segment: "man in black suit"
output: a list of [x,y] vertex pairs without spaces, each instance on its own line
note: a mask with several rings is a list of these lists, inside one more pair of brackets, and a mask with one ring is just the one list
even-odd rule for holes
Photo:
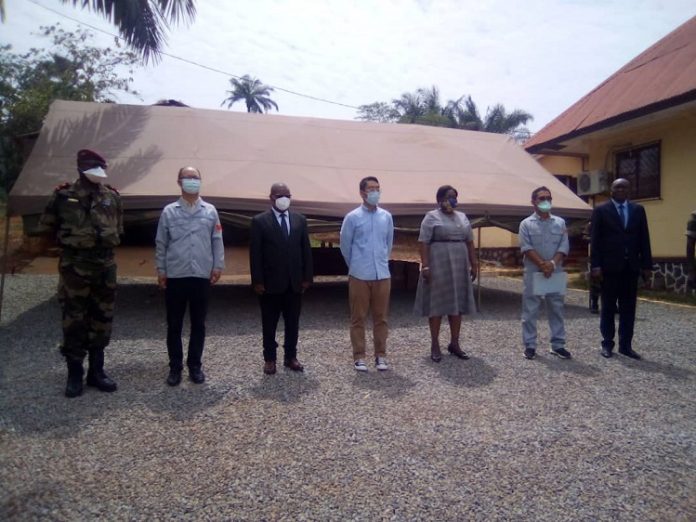
[[250,265],[252,285],[259,298],[262,317],[264,370],[264,374],[271,375],[276,373],[276,330],[281,313],[285,324],[284,348],[284,365],[292,370],[301,372],[304,368],[297,359],[297,345],[302,294],[311,284],[313,277],[312,259],[306,219],[303,215],[288,211],[291,195],[289,188],[283,183],[274,183],[270,192],[271,209],[255,216],[251,222]]
[[594,280],[601,280],[601,306],[600,331],[602,335],[602,357],[611,358],[614,345],[615,326],[614,319],[618,299],[619,315],[619,353],[634,359],[641,359],[640,355],[633,350],[631,345],[633,334],[635,317],[638,281],[641,271],[645,280],[649,279],[652,268],[652,261],[648,225],[644,208],[640,205],[628,201],[630,185],[627,179],[618,178],[611,185],[611,200],[596,207],[591,218],[591,273]]

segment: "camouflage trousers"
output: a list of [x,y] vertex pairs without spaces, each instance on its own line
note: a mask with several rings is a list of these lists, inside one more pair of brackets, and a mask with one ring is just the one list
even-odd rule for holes
[[62,313],[63,342],[60,349],[61,353],[68,359],[83,360],[90,349],[103,348],[108,345],[111,335],[116,293],[116,265],[112,263],[105,266],[91,266],[73,263],[60,259],[59,272],[58,299]]

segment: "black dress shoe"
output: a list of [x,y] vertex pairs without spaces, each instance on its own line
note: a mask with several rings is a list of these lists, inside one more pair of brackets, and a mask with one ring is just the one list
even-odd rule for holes
[[304,368],[299,362],[296,357],[291,359],[287,360],[284,361],[284,366],[288,368],[293,371],[299,372],[303,372]]
[[189,377],[192,382],[196,384],[201,384],[205,382],[205,375],[201,368],[190,368],[189,371]]
[[619,350],[619,354],[620,353],[632,359],[639,360],[643,359],[642,358],[639,354],[631,349],[628,349],[624,350]]
[[602,347],[601,351],[601,355],[606,358],[611,358],[612,356],[612,349],[607,347]]
[[168,376],[165,382],[170,386],[176,386],[180,384],[181,380],[182,374],[181,370],[175,370],[171,369]]
[[469,359],[469,357],[459,346],[452,343],[448,345],[447,349],[450,354],[464,360]]
[[265,361],[263,370],[265,375],[272,375],[276,373],[276,362],[274,361]]

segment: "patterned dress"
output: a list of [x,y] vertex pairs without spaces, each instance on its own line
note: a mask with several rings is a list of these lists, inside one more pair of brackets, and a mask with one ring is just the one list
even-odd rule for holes
[[426,282],[421,274],[418,284],[414,309],[415,314],[426,317],[469,314],[476,311],[472,282],[470,276],[470,265],[466,241],[473,241],[473,232],[469,221],[464,213],[456,211],[452,214],[447,214],[438,209],[427,213],[422,222],[418,241],[429,244],[430,248],[429,262],[430,272],[430,281]]

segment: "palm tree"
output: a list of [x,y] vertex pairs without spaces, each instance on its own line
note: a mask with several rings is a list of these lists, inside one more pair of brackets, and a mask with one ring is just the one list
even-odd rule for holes
[[448,103],[446,109],[446,114],[451,121],[456,122],[456,126],[462,129],[507,134],[514,134],[526,131],[523,126],[533,119],[533,115],[521,110],[515,110],[509,113],[501,103],[487,109],[485,118],[481,117],[477,107],[470,95]]
[[439,89],[433,85],[430,89],[424,88],[417,89],[417,92],[421,99],[421,104],[425,113],[439,114],[442,112],[442,108],[440,104],[439,93]]
[[[69,3],[100,14],[116,25],[122,38],[126,41],[128,45],[140,54],[145,63],[150,61],[157,62],[159,58],[162,46],[165,42],[165,32],[171,25],[182,21],[186,23],[194,20],[196,12],[195,0],[61,0],[64,4]],[[4,0],[0,0],[0,21],[5,22]]]
[[392,103],[394,107],[401,115],[398,121],[400,123],[415,123],[417,119],[425,115],[425,111],[423,106],[422,99],[420,92],[416,90],[416,93],[403,93],[400,98],[392,100]]
[[479,110],[471,96],[462,96],[455,100],[449,100],[443,108],[440,102],[439,90],[435,85],[430,88],[419,88],[414,93],[404,92],[400,98],[392,100],[391,107],[386,103],[378,102],[360,107],[358,119],[369,121],[394,121],[401,123],[418,124],[506,134],[510,135],[521,141],[529,138],[530,132],[523,126],[533,119],[532,115],[522,110],[515,110],[508,113],[501,103],[487,109],[485,117],[481,117]]
[[274,91],[272,87],[265,85],[259,80],[248,75],[244,75],[239,79],[231,77],[230,82],[233,88],[231,91],[225,91],[231,95],[222,101],[221,105],[227,103],[228,110],[235,102],[243,100],[246,104],[247,112],[259,113],[263,113],[274,107],[278,111],[278,104],[269,97],[270,93]]
[[186,23],[194,20],[196,12],[195,0],[60,0],[64,3],[71,3],[103,15],[108,20],[113,22],[128,45],[140,53],[145,63],[151,60],[155,63],[159,58],[159,54],[165,42],[165,30],[169,28],[171,24],[176,24],[182,21]]

